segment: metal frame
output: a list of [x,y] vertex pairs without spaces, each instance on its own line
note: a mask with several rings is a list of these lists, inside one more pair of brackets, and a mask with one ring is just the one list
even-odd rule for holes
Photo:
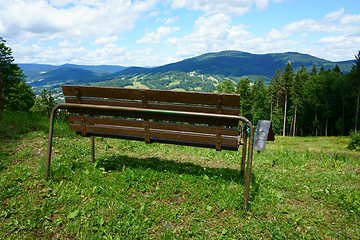
[[[248,209],[249,196],[250,190],[251,174],[253,153],[254,135],[254,131],[253,126],[249,120],[241,116],[218,114],[179,111],[163,110],[144,108],[118,107],[114,106],[96,105],[85,104],[75,103],[62,103],[64,104],[59,104],[53,108],[50,117],[49,134],[45,178],[48,179],[50,167],[52,149],[53,131],[54,124],[55,114],[58,109],[70,109],[74,108],[79,109],[86,109],[107,110],[123,112],[133,112],[163,114],[167,115],[190,116],[188,117],[195,116],[216,119],[228,119],[237,120],[241,121],[245,123],[244,129],[242,158],[241,167],[241,171],[240,173],[242,177],[244,174],[246,151],[246,147],[248,152],[246,172],[245,181],[244,204],[244,209]],[[94,137],[93,135],[91,138],[91,158],[93,162],[95,157]],[[246,134],[247,126],[249,131],[249,138]],[[250,143],[247,146],[247,141]]]

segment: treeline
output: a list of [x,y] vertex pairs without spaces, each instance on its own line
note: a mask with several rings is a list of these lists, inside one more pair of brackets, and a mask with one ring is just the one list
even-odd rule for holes
[[278,69],[267,86],[260,77],[252,83],[248,78],[243,78],[235,87],[232,81],[228,80],[221,83],[217,86],[217,91],[229,93],[237,93],[241,95],[241,115],[246,117],[255,124],[260,119],[267,119],[272,121],[274,130],[276,134],[286,136],[305,136],[309,135],[316,136],[347,135],[352,131],[360,130],[358,122],[359,114],[360,82],[360,50],[352,69],[349,73],[343,74],[338,66],[332,69],[325,69],[322,67],[318,70],[315,66],[309,70],[303,66],[296,73],[289,62],[283,70]]

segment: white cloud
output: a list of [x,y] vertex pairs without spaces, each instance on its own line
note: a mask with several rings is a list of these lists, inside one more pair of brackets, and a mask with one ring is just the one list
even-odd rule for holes
[[[358,49],[360,44],[359,36],[357,36],[360,30],[360,15],[344,15],[344,10],[342,7],[340,10],[329,13],[322,20],[307,19],[287,24],[279,30],[273,28],[268,34],[268,39],[288,39],[293,35],[298,34],[305,39],[312,39],[313,43],[318,45],[318,47],[306,47],[303,51],[326,59],[337,60],[344,60],[345,56],[350,56],[354,55],[354,49]],[[315,36],[320,34],[324,37],[319,38]],[[306,45],[305,41],[302,45]],[[297,49],[301,48],[299,45]],[[330,35],[332,36],[325,36]]]
[[270,41],[274,40],[283,39],[289,36],[289,34],[286,35],[282,32],[275,29],[271,29],[269,33],[267,35],[267,39]]
[[327,14],[324,18],[324,20],[329,21],[333,21],[337,20],[342,16],[344,12],[344,8],[341,8],[340,10]]
[[232,18],[224,14],[218,13],[220,14],[215,14],[205,17],[200,17],[196,22],[192,33],[182,38],[169,38],[164,42],[169,45],[173,45],[177,47],[178,56],[185,57],[189,57],[204,53],[205,52],[219,51],[232,49],[237,50],[242,50],[257,53],[262,53],[276,51],[286,51],[290,50],[292,46],[296,45],[297,41],[288,40],[277,30],[273,29],[271,33],[271,37],[263,38],[252,33],[247,30],[248,26],[241,24],[231,26]]
[[288,24],[282,28],[282,33],[286,35],[290,35],[291,33],[298,32],[304,32],[333,33],[343,33],[350,34],[356,32],[360,30],[360,25],[356,25],[356,23],[360,23],[360,15],[347,15],[343,16],[344,8],[328,14],[321,20],[317,21],[312,19],[307,19],[295,22]]
[[116,36],[112,36],[108,37],[103,37],[97,38],[91,43],[95,45],[106,44],[112,43],[118,41],[118,37]]
[[255,0],[255,3],[258,10],[264,10],[268,7],[269,1],[270,0]]
[[360,24],[360,15],[345,15],[341,20],[341,24]]
[[144,43],[152,44],[156,44],[161,42],[161,40],[168,36],[171,33],[179,30],[179,27],[167,27],[161,26],[154,32],[146,33],[144,37],[142,39],[138,40],[137,41],[138,44],[146,44]]
[[[14,51],[14,56],[17,62],[31,62],[61,64],[65,62],[87,64],[102,64],[141,65],[151,66],[158,65],[207,52],[233,49],[258,53],[292,51],[306,52],[311,54],[329,59],[345,59],[345,55],[352,57],[355,53],[349,53],[359,48],[360,16],[347,14],[344,8],[331,12],[320,19],[305,19],[290,23],[285,22],[283,27],[269,28],[262,33],[255,34],[251,31],[256,27],[256,21],[249,26],[240,23],[244,17],[239,17],[250,11],[262,11],[268,8],[270,3],[277,3],[290,0],[133,0],[18,0],[0,1],[0,33],[7,41]],[[147,29],[142,38],[136,35],[155,23],[163,25],[155,29]],[[157,45],[152,48],[143,48],[143,44],[159,44],[164,44],[156,50]],[[170,4],[173,9],[185,8],[194,11],[174,11],[166,8]],[[270,26],[270,22],[262,24],[258,31]],[[164,55],[171,54],[177,51],[177,55],[170,57]],[[179,27],[174,27],[174,23],[181,27],[181,32]],[[194,16],[198,17],[196,21],[192,20]],[[176,32],[176,37],[171,34]]]
[[[172,0],[172,8],[176,9],[185,7],[191,10],[200,10],[210,14],[215,13],[229,13],[237,15],[242,15],[250,11],[251,7],[253,4],[253,0],[220,0],[222,1],[216,0]],[[256,3],[258,7],[263,8],[264,4],[268,0],[257,0]]]
[[81,43],[81,41],[73,41],[65,40],[63,41],[58,43],[58,46],[62,48],[71,48],[78,47]]
[[354,56],[357,52],[359,48],[360,44],[360,36],[346,36],[340,35],[336,36],[324,37],[317,41],[319,48],[313,49],[312,53],[327,59],[333,59],[344,60],[344,56],[348,56],[347,59],[354,59],[353,55]]
[[178,19],[178,17],[172,17],[170,18],[169,18],[165,21],[164,25],[171,25],[175,23]]
[[119,35],[125,31],[133,28],[137,20],[141,14],[152,9],[157,4],[158,0],[131,1],[127,0],[107,0],[99,1],[71,0],[61,1],[55,0],[51,1],[39,0],[14,0],[0,5],[0,26],[2,26],[2,34],[8,38],[12,38],[16,39],[20,38],[29,37],[43,39],[77,39],[95,37],[101,36],[104,37]]

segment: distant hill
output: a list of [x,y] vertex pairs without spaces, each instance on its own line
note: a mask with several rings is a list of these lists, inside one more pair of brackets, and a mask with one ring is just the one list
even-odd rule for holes
[[254,54],[238,51],[222,51],[224,52],[208,53],[192,58],[186,59],[182,61],[153,68],[141,68],[137,67],[129,68],[118,73],[119,75],[130,74],[161,73],[171,71],[190,72],[195,71],[201,74],[209,74],[240,77],[245,76],[262,76],[266,78],[271,78],[275,73],[278,68],[283,69],[289,61],[292,65],[293,69],[296,71],[303,65],[309,70],[315,65],[318,69],[322,66],[326,68],[334,68],[337,63],[343,72],[347,72],[351,70],[351,67],[354,61],[334,62],[319,58],[310,55],[293,52],[282,53]]
[[252,80],[261,76],[267,83],[274,76],[277,69],[283,70],[286,64],[290,61],[295,73],[303,64],[310,71],[314,64],[318,70],[323,65],[325,69],[332,68],[338,65],[343,73],[350,71],[353,64],[354,60],[338,62],[333,62],[306,54],[294,52],[259,54],[254,54],[238,51],[223,51],[203,54],[199,56],[173,63],[151,68],[141,67],[127,67],[112,65],[95,65],[91,66],[85,65],[66,64],[58,66],[43,64],[19,64],[27,77],[28,84],[34,88],[35,92],[39,92],[43,87],[55,90],[54,92],[61,93],[60,86],[63,84],[70,84],[93,85],[150,88],[205,91],[210,91],[214,90],[217,83],[224,80],[229,79],[236,83],[242,77],[248,77]]
[[[126,69],[126,67],[114,65],[81,65],[69,64],[59,65],[39,64],[35,64],[19,63],[18,65],[23,69],[29,83],[36,82],[41,80],[43,83],[47,83],[51,82],[55,79],[64,80],[64,81],[73,80],[86,79],[87,78],[92,79],[117,72]],[[82,69],[84,71],[78,71]],[[70,73],[73,71],[75,73]]]

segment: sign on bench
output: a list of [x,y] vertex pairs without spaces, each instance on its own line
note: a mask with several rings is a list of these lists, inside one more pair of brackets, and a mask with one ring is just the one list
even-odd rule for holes
[[94,161],[95,155],[94,137],[104,137],[144,141],[148,143],[154,142],[212,148],[219,150],[230,150],[237,151],[242,144],[242,157],[240,174],[244,175],[246,158],[247,162],[245,185],[244,207],[246,208],[249,200],[251,170],[254,134],[252,125],[246,118],[239,116],[240,96],[236,94],[204,93],[157,90],[151,90],[116,88],[63,85],[63,91],[66,103],[57,105],[52,112],[50,122],[48,152],[46,167],[46,179],[49,175],[53,133],[54,116],[57,109],[66,109],[69,113],[70,129],[85,137],[91,137],[92,161]]

